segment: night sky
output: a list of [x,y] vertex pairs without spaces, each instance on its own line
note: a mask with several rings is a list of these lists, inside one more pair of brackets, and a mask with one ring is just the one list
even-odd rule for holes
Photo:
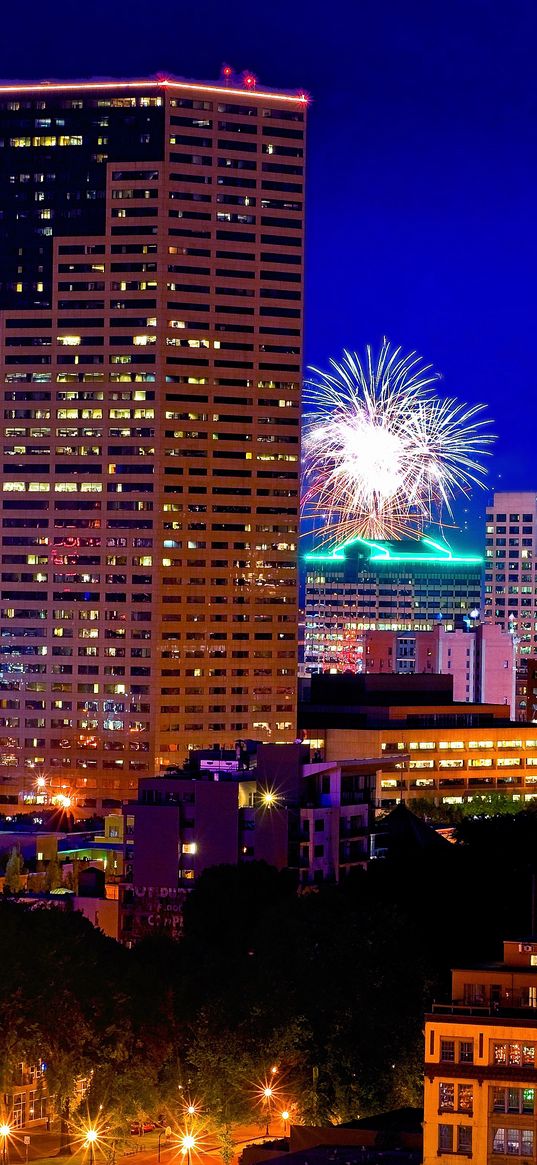
[[[310,96],[306,362],[323,366],[346,347],[361,348],[386,336],[406,349],[415,348],[443,373],[445,391],[471,403],[487,402],[499,437],[489,476],[490,487],[537,489],[535,456],[537,192],[537,6],[534,0],[337,0],[324,4],[299,0],[189,0],[93,0],[85,5],[69,0],[4,0],[0,74],[5,79],[151,75],[160,72],[216,80],[222,62],[253,70],[264,85],[306,89]],[[468,516],[460,506],[459,522],[469,521],[472,541],[479,542],[485,494],[472,499]]]

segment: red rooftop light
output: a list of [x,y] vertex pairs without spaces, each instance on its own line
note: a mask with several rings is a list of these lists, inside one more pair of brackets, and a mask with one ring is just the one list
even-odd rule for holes
[[221,69],[221,73],[223,77],[228,78],[233,75],[233,70],[231,66],[224,64]]
[[243,77],[243,84],[248,88],[254,88],[257,80],[255,76],[251,73],[246,73]]

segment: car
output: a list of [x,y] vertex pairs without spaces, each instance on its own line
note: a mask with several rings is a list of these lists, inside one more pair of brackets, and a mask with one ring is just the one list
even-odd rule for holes
[[136,1121],[131,1123],[130,1130],[130,1135],[142,1135],[153,1131],[156,1127],[155,1122],[149,1119],[145,1119],[142,1121]]

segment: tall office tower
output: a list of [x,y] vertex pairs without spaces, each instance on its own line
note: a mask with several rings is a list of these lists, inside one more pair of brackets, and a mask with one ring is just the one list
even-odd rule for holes
[[527,658],[537,654],[537,596],[535,570],[537,539],[537,496],[535,492],[496,492],[486,512],[486,555],[484,612],[486,620],[497,623],[514,635],[517,651],[516,718],[522,720],[527,719]]
[[254,77],[233,78],[227,70],[219,84],[201,84],[172,79],[0,85],[0,345],[4,431],[2,489],[0,796],[6,805],[31,796],[35,774],[87,805],[111,806],[136,793],[138,777],[184,757],[189,747],[250,736],[278,742],[295,738],[299,414],[302,320],[305,95],[257,89]]
[[314,552],[306,555],[306,606],[304,644],[304,674],[321,671],[363,670],[364,631],[430,631],[440,619],[449,630],[462,624],[480,604],[482,557],[455,554],[447,546],[425,537],[418,541],[383,542],[357,538],[327,553]]

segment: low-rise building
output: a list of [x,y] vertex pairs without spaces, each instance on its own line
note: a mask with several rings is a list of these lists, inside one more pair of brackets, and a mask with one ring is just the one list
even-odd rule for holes
[[9,1126],[13,1129],[18,1129],[46,1124],[49,1113],[49,1100],[46,1082],[46,1071],[44,1063],[30,1064],[22,1061],[12,1074],[6,1086],[6,1090],[0,1095],[2,1102],[2,1109],[9,1117]]
[[224,756],[215,757],[212,766],[200,768],[205,759],[201,753],[197,768],[178,770],[140,781],[138,803],[128,807],[133,819],[132,882],[121,889],[123,939],[130,943],[152,928],[164,927],[172,933],[180,932],[182,905],[186,894],[204,870],[214,865],[263,860],[277,868],[295,870],[300,883],[336,881],[368,862],[370,829],[377,770],[392,763],[390,757],[326,760],[299,742],[290,745],[260,744],[250,750],[250,768],[239,771],[230,767],[234,761]]
[[383,757],[387,763],[377,774],[376,805],[388,809],[401,800],[430,797],[438,803],[458,802],[492,793],[505,793],[525,803],[537,797],[537,729],[511,720],[504,704],[458,703],[453,700],[450,676],[441,675],[419,676],[367,675],[312,675],[309,696],[299,707],[299,724],[304,739],[327,760]]
[[454,970],[452,974],[452,1000],[450,1004],[436,1005],[425,1020],[424,1165],[431,1165],[442,1156],[470,1158],[481,1165],[491,1165],[514,1157],[525,1162],[536,1160],[537,963],[537,939],[505,942],[503,962],[478,965]]

